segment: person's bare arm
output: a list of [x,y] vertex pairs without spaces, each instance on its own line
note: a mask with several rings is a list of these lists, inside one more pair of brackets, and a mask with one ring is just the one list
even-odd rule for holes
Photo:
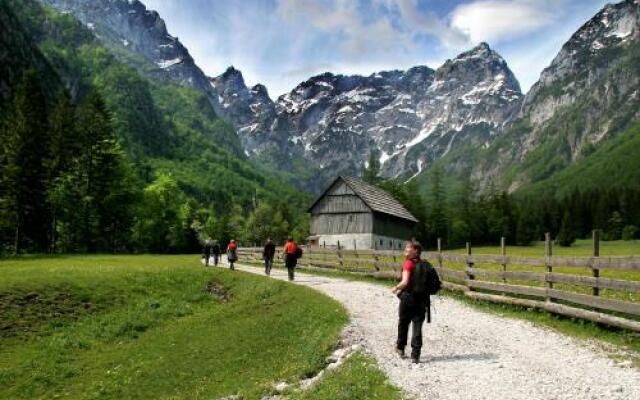
[[410,271],[404,270],[403,268],[401,282],[392,289],[392,291],[394,294],[404,289],[408,286],[410,278]]

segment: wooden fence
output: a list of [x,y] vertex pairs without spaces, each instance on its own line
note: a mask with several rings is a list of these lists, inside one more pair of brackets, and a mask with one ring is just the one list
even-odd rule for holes
[[[501,242],[501,255],[473,255],[471,245],[467,244],[465,254],[444,253],[438,240],[438,251],[422,253],[436,267],[446,289],[461,292],[469,298],[541,309],[553,313],[640,332],[640,301],[636,301],[640,288],[640,256],[618,257],[601,257],[599,253],[599,235],[594,231],[594,249],[592,257],[554,257],[551,239],[547,234],[544,258],[507,256],[504,238]],[[298,265],[304,269],[347,272],[380,278],[399,278],[402,252],[385,250],[344,250],[339,247],[334,249],[318,248],[306,248],[305,253]],[[262,248],[239,248],[240,261],[261,263]],[[625,277],[628,272],[637,273],[638,280],[632,280]],[[279,252],[275,261],[275,265],[283,265]],[[600,277],[600,271],[605,271],[613,277]]]

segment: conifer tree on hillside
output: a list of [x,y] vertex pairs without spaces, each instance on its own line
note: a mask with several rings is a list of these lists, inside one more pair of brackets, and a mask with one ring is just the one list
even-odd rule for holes
[[0,164],[3,171],[0,178],[0,218],[4,235],[11,237],[13,253],[19,253],[26,250],[43,251],[47,248],[47,234],[49,226],[49,214],[46,202],[47,162],[49,142],[47,120],[47,108],[44,94],[35,70],[28,70],[16,90],[12,108],[3,126],[1,139]]

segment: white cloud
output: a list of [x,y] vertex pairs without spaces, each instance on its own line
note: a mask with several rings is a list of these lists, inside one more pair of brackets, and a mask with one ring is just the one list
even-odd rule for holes
[[279,0],[276,4],[276,13],[283,21],[296,27],[302,33],[310,27],[331,36],[335,41],[336,50],[342,52],[344,56],[355,59],[401,52],[412,48],[411,35],[396,29],[389,18],[383,16],[371,21],[364,21],[362,13],[358,9],[357,2],[350,0],[326,0],[322,1],[310,0]]
[[557,11],[562,8],[563,0],[552,2],[545,0],[481,0],[460,5],[451,13],[451,26],[468,35],[472,42],[476,43],[484,41],[495,44],[507,40],[511,40],[554,23],[558,15]]
[[398,10],[403,22],[406,24],[408,29],[416,33],[421,33],[436,36],[445,46],[458,48],[469,45],[469,38],[467,34],[455,27],[448,25],[447,22],[439,18],[434,14],[427,12],[420,11],[417,6],[416,0],[381,0],[391,8],[395,7]]

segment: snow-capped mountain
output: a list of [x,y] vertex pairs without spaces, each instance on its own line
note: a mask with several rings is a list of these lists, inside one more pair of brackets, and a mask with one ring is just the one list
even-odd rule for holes
[[[382,176],[408,179],[427,169],[434,161],[446,157],[448,171],[469,174],[483,186],[509,175],[508,185],[513,191],[524,182],[542,178],[583,155],[588,148],[606,139],[640,116],[640,44],[640,0],[629,0],[607,6],[572,36],[527,95],[523,96],[516,78],[503,58],[484,43],[446,62],[436,70],[421,65],[405,71],[385,71],[366,76],[346,76],[327,73],[310,78],[274,101],[262,85],[247,87],[240,71],[232,67],[216,78],[206,77],[177,38],[168,35],[164,22],[156,12],[147,10],[138,0],[40,0],[64,11],[72,12],[124,60],[148,76],[195,88],[207,94],[217,113],[235,127],[248,157],[277,169],[294,170],[302,165],[312,172],[305,187],[316,187],[337,174],[359,174],[372,152],[380,159]],[[535,177],[524,169],[544,163],[554,167],[539,167]]]
[[418,66],[405,71],[386,71],[367,76],[346,76],[327,73],[313,77],[279,98],[274,105],[266,95],[258,99],[245,85],[239,72],[233,68],[212,81],[221,97],[220,101],[239,132],[249,154],[258,154],[264,149],[274,145],[287,146],[329,174],[342,173],[358,174],[371,152],[379,155],[383,175],[408,177],[420,172],[433,160],[447,153],[459,143],[470,141],[479,146],[488,145],[497,131],[518,112],[522,98],[518,82],[504,60],[486,44],[482,44],[450,61],[435,71],[425,66]]
[[[549,67],[544,70],[540,78],[527,95],[521,113],[530,115],[532,124],[540,124],[552,117],[555,110],[572,102],[579,94],[589,91],[593,83],[614,64],[619,60],[615,53],[637,41],[640,36],[640,0],[629,0],[616,4],[609,4],[580,28],[562,48]],[[594,60],[603,56],[608,59],[601,65],[592,65]],[[556,97],[551,94],[563,94]]]

